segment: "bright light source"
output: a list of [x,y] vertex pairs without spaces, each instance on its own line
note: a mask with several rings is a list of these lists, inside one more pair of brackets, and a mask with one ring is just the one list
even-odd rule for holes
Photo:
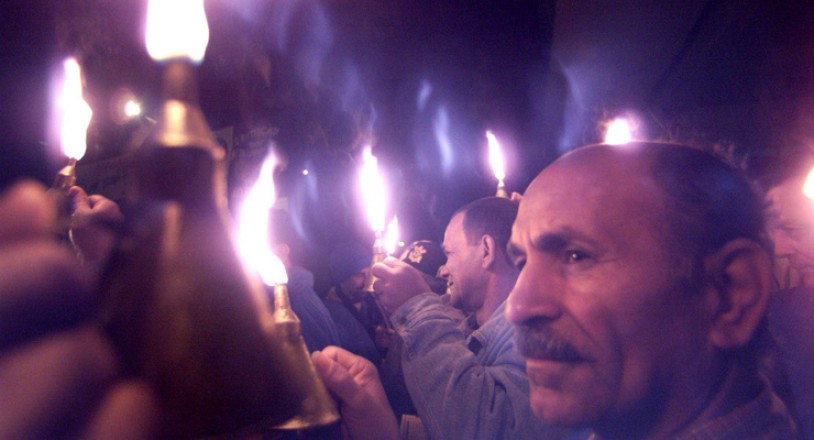
[[187,58],[197,63],[203,59],[209,39],[209,29],[205,13],[203,0],[149,0],[147,7],[146,46],[149,54],[155,61],[163,61],[173,58]]
[[124,115],[129,118],[136,118],[142,114],[142,108],[140,103],[132,99],[128,99],[124,104]]
[[633,141],[632,130],[629,121],[624,118],[616,118],[608,125],[604,140],[605,144],[614,145],[624,144]]
[[371,147],[366,147],[363,152],[363,163],[360,175],[360,187],[365,205],[366,212],[371,229],[377,233],[383,233],[385,228],[386,197],[384,181],[378,170],[377,158],[372,154]]
[[808,198],[814,201],[814,167],[809,173],[805,181],[803,188],[803,194]]
[[82,74],[81,69],[75,58],[69,58],[64,63],[64,79],[57,103],[60,117],[60,142],[65,156],[78,160],[84,156],[86,150],[87,130],[93,114],[92,110],[82,95]]
[[309,170],[307,169],[302,169],[301,173],[302,173],[303,176],[308,176],[309,174]]
[[283,263],[271,250],[268,224],[269,220],[269,211],[272,207],[276,198],[275,187],[273,175],[277,163],[274,155],[270,153],[263,164],[256,183],[251,188],[243,201],[239,211],[237,241],[238,245],[238,250],[245,265],[254,272],[259,274],[264,283],[269,286],[287,283],[287,275]]
[[505,162],[500,145],[496,137],[491,131],[487,131],[486,136],[488,141],[489,153],[489,159],[496,179],[502,182],[505,178]]
[[399,240],[399,229],[397,217],[394,216],[392,220],[387,224],[384,240],[384,245],[387,255],[393,255],[397,248]]

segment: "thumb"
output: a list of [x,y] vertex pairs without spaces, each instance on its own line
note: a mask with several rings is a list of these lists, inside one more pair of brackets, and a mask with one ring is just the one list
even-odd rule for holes
[[72,211],[83,210],[90,209],[90,205],[87,193],[81,187],[77,186],[72,186],[69,191],[69,196],[71,201],[72,207]]

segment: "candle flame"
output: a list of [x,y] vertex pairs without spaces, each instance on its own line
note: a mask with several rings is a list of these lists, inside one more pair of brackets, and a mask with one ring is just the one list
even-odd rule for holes
[[264,162],[257,180],[248,192],[243,201],[239,211],[237,240],[239,253],[245,265],[254,273],[259,274],[263,282],[269,286],[287,283],[287,275],[283,263],[272,251],[270,246],[269,225],[269,213],[274,203],[276,197],[274,179],[274,171],[277,164],[275,156],[270,153]]
[[633,140],[632,130],[629,121],[624,118],[616,118],[608,125],[604,140],[605,143],[611,145],[618,145],[628,143]]
[[79,161],[84,155],[86,150],[87,130],[93,114],[92,110],[82,96],[82,76],[81,69],[75,58],[69,58],[64,63],[64,71],[65,75],[61,90],[59,94],[57,105],[59,110],[60,120],[60,140],[63,152],[68,157]]
[[811,200],[814,200],[814,169],[813,167],[807,176],[802,191],[805,196]]
[[363,151],[363,165],[360,174],[360,184],[368,220],[373,231],[377,233],[382,233],[385,228],[386,197],[384,181],[378,170],[378,165],[376,157],[372,154],[370,146]]
[[384,239],[384,244],[385,250],[388,255],[394,255],[397,247],[399,243],[399,229],[397,216],[393,218],[388,224],[386,228]]
[[487,131],[486,136],[488,141],[489,155],[489,159],[494,175],[499,181],[503,181],[505,178],[505,161],[502,153],[500,144],[495,135],[491,131]]
[[197,63],[203,59],[209,39],[209,29],[205,13],[203,0],[149,0],[147,8],[146,45],[149,54],[155,61],[162,61],[174,58],[187,58]]

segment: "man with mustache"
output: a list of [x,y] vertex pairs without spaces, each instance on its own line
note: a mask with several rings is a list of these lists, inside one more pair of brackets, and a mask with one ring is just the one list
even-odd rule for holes
[[469,315],[463,321],[459,311],[443,302],[430,288],[419,272],[407,263],[391,258],[373,267],[373,274],[379,277],[375,289],[403,341],[401,352],[401,366],[407,389],[430,439],[550,438],[558,433],[542,425],[531,412],[528,397],[528,382],[523,369],[522,359],[514,348],[514,330],[505,318],[505,300],[516,279],[517,271],[504,252],[517,210],[517,203],[496,197],[488,197],[471,202],[453,214],[445,232],[443,246],[448,261],[440,273],[446,277],[454,305]]
[[673,144],[634,143],[618,146],[592,146],[573,151],[548,166],[533,181],[522,199],[508,249],[521,274],[507,302],[507,318],[519,326],[519,347],[525,358],[533,410],[541,419],[555,426],[592,427],[596,439],[694,439],[797,438],[798,434],[784,406],[757,372],[758,342],[771,287],[769,247],[764,232],[763,203],[738,172],[704,152]]
[[777,343],[781,366],[788,379],[791,403],[805,438],[814,438],[814,375],[811,371],[814,360],[814,290],[814,201],[802,193],[807,177],[814,167],[814,152],[808,149],[790,152],[782,166],[764,176],[764,185],[769,188],[767,195],[769,206],[769,222],[776,257],[785,261],[799,277],[799,284],[791,283],[788,287],[773,294],[769,304],[769,328]]

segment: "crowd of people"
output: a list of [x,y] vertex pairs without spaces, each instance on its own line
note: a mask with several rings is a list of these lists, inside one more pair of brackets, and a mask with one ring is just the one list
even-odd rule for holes
[[[355,440],[434,439],[814,439],[814,265],[814,202],[801,193],[805,178],[814,165],[813,154],[760,185],[712,154],[677,144],[635,142],[617,146],[592,145],[567,153],[543,169],[524,192],[511,199],[488,197],[472,201],[451,215],[441,243],[424,240],[411,244],[399,258],[390,257],[372,266],[369,251],[355,243],[344,243],[330,253],[333,288],[321,294],[314,291],[313,275],[297,262],[297,240],[285,211],[272,214],[272,248],[288,269],[289,293],[316,371],[337,401],[342,420],[338,435]],[[5,188],[0,199],[0,401],[0,438],[159,438],[165,430],[161,394],[154,383],[124,373],[111,341],[94,321],[99,267],[116,243],[116,225],[124,220],[115,202],[72,188],[71,240],[82,258],[52,238],[57,212],[44,188],[27,180]],[[779,283],[774,269],[786,260],[796,281]],[[374,275],[373,293],[365,291],[365,279]]]

